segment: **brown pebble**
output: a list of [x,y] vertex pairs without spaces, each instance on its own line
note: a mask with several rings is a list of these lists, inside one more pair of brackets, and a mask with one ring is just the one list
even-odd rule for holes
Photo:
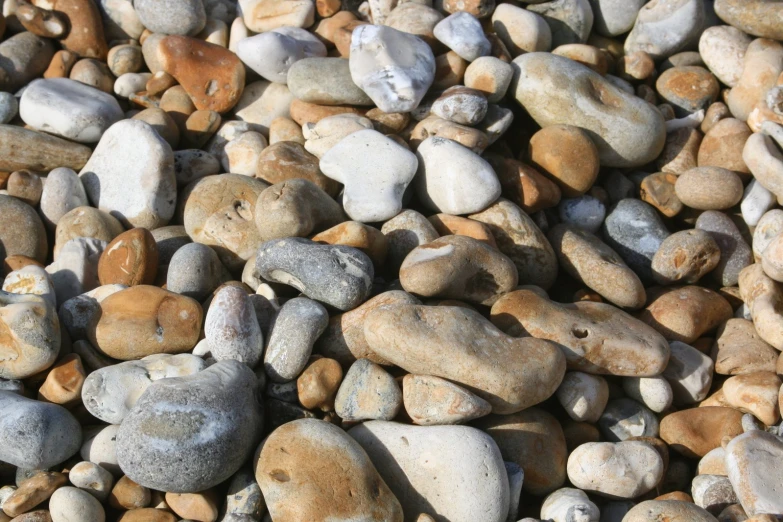
[[718,122],[725,118],[731,117],[731,113],[725,103],[721,101],[713,103],[709,106],[705,114],[705,117],[700,126],[701,131],[706,134]]
[[84,58],[95,58],[101,60],[105,60],[108,52],[108,48],[103,29],[103,21],[99,10],[94,0],[52,0],[52,10],[67,19],[69,26],[69,30],[65,38],[61,40],[62,47]]
[[698,458],[703,456],[713,449],[721,446],[725,438],[732,438],[743,433],[741,420],[743,413],[735,409],[723,407],[699,407],[675,412],[665,416],[660,423],[660,437],[669,444],[669,448],[689,458]]
[[71,239],[82,237],[93,238],[109,242],[119,235],[124,231],[122,224],[113,216],[94,207],[82,206],[73,209],[60,218],[56,226],[55,235],[54,258],[57,258],[60,250]]
[[556,206],[561,198],[561,191],[559,186],[535,169],[519,161],[509,158],[504,158],[496,155],[488,154],[485,158],[494,169],[501,184],[503,194],[529,214],[548,208]]
[[446,53],[436,56],[435,61],[436,69],[432,89],[443,90],[462,83],[467,68],[469,63],[452,50]]
[[201,522],[216,522],[218,515],[218,506],[216,493],[212,490],[207,490],[196,493],[175,493],[167,492],[165,495],[165,501],[173,512],[181,518]]
[[709,166],[719,167],[733,171],[747,179],[750,175],[750,171],[743,158],[743,152],[746,141],[751,136],[752,132],[745,122],[733,118],[725,118],[716,122],[705,135],[698,150],[698,165],[702,167]]
[[650,55],[643,51],[638,51],[622,56],[618,61],[616,66],[618,76],[626,80],[631,81],[645,80],[653,76],[655,72],[655,64]]
[[285,117],[277,117],[269,124],[269,144],[273,145],[279,142],[284,142],[289,141],[304,145],[305,141],[301,127],[296,122],[289,118]]
[[341,5],[341,0],[316,0],[316,10],[319,15],[323,18],[327,18],[332,16],[340,11]]
[[158,266],[158,254],[157,245],[153,236],[146,228],[134,228],[123,233],[114,238],[107,246],[100,257],[98,265],[98,277],[101,285],[114,284],[122,284],[128,286],[149,285],[154,282]]
[[55,490],[67,484],[68,482],[67,476],[58,472],[41,471],[22,483],[3,503],[3,511],[10,516],[15,517],[29,511],[51,497]]
[[322,119],[331,116],[349,113],[363,115],[367,110],[350,106],[331,106],[319,105],[302,101],[295,98],[291,103],[289,111],[291,117],[298,125],[303,126],[308,123],[316,123]]
[[121,509],[132,510],[149,506],[151,501],[151,494],[149,489],[136,483],[126,476],[122,476],[113,487],[108,500],[110,506],[116,509]]
[[342,381],[343,373],[341,366],[336,360],[323,357],[319,357],[308,364],[297,379],[297,390],[299,402],[307,409],[318,409],[325,412],[334,410],[335,397]]
[[639,318],[662,334],[669,341],[680,341],[687,344],[697,339],[704,334],[716,328],[733,316],[733,310],[727,301],[717,293],[706,288],[695,286],[685,286],[676,288],[662,290],[657,295],[650,292],[649,303],[645,310],[639,313]]
[[[182,134],[184,144],[189,147],[199,149],[203,147],[207,142],[217,131],[222,123],[222,119],[219,113],[211,110],[197,110],[186,117]],[[174,114],[171,114],[173,119],[176,121]]]
[[678,491],[667,493],[654,498],[654,500],[658,500],[679,501],[685,502],[692,503],[693,501],[692,497],[688,494],[684,492]]
[[718,82],[714,75],[704,68],[699,66],[678,66],[666,70],[658,78],[655,85],[658,92],[664,100],[674,106],[676,112],[681,116],[706,108],[717,99],[720,87]]
[[385,235],[375,228],[355,221],[346,221],[330,228],[312,237],[312,241],[335,245],[343,245],[356,248],[367,254],[373,262],[376,269],[383,267],[388,251],[388,241]]
[[560,45],[551,51],[552,54],[566,57],[590,68],[599,74],[604,75],[608,73],[608,62],[605,54],[599,49],[591,45],[576,43]]
[[144,508],[140,509],[135,509],[122,513],[117,520],[117,522],[177,522],[177,517],[170,513],[170,512],[152,508]]
[[95,59],[84,58],[76,62],[72,67],[69,76],[70,79],[80,82],[98,89],[108,94],[113,95],[114,78],[106,64]]
[[697,156],[702,143],[703,135],[697,129],[686,127],[688,128],[682,128],[668,134],[664,148],[661,154],[656,161],[656,164],[661,171],[678,175],[697,166]]
[[719,328],[710,354],[715,363],[715,373],[722,375],[737,375],[761,371],[775,371],[779,353],[759,336],[752,321],[741,318],[731,318]]
[[494,237],[488,227],[483,223],[467,218],[442,213],[431,216],[427,219],[441,236],[454,235],[464,235],[485,243],[493,247],[497,247]]
[[40,176],[27,170],[20,170],[12,173],[8,179],[7,184],[7,188],[8,194],[21,200],[31,206],[36,207],[40,201],[43,189],[43,184]]
[[693,284],[716,267],[720,259],[720,250],[717,244],[708,233],[697,229],[678,231],[665,239],[654,256],[652,262],[653,278],[657,284],[666,285],[681,283]]
[[566,125],[552,125],[538,131],[530,140],[528,155],[533,166],[538,168],[540,172],[549,176],[553,181],[559,185],[564,197],[579,197],[589,190],[595,181],[599,171],[600,166],[597,148],[585,131],[577,127]]
[[42,268],[45,266],[40,262],[35,259],[22,255],[12,255],[5,258],[3,262],[3,277],[7,276],[10,272],[15,271],[30,265],[38,266]]
[[87,375],[79,354],[69,354],[62,357],[49,371],[45,381],[38,391],[38,400],[68,406],[72,406],[81,403],[81,391]]
[[318,158],[305,150],[303,144],[287,141],[280,141],[265,148],[259,153],[256,173],[256,177],[273,185],[290,179],[299,178],[305,179],[313,183],[332,197],[336,197],[341,188],[341,184],[327,177],[320,171]]
[[739,202],[743,194],[743,185],[741,179],[732,171],[719,167],[697,167],[682,173],[677,179],[675,186],[675,193],[682,203],[691,208],[699,210],[722,210],[730,208]]
[[683,205],[675,192],[676,175],[671,173],[661,172],[646,176],[642,181],[639,188],[641,200],[646,202],[653,206],[662,213],[665,217],[674,217],[682,211]]
[[12,519],[7,519],[11,522],[52,522],[52,518],[50,512],[47,510],[37,510],[20,515]]
[[66,50],[59,50],[54,55],[47,69],[42,76],[45,78],[68,78],[70,74],[71,69],[78,59],[76,54]]

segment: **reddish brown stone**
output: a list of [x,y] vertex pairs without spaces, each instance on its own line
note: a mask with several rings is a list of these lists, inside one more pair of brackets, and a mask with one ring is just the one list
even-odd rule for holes
[[98,266],[98,276],[101,284],[123,284],[127,286],[144,285],[149,285],[154,282],[158,265],[158,255],[157,246],[154,238],[148,230],[143,228],[135,228],[122,233],[114,238],[107,246],[100,258]]

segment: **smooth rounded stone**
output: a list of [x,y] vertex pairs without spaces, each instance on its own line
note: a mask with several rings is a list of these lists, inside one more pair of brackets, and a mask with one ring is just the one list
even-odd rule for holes
[[643,404],[655,413],[660,413],[667,410],[671,405],[674,398],[671,386],[665,378],[660,376],[652,377],[627,377],[623,379],[622,384],[624,392],[631,398]]
[[711,358],[689,345],[679,341],[670,342],[671,355],[667,366],[662,375],[671,385],[675,405],[690,404],[704,400],[710,389],[714,368],[714,364]]
[[762,267],[765,273],[774,280],[779,282],[783,280],[783,259],[781,259],[781,251],[783,248],[783,236],[777,235],[762,252],[761,259]]
[[492,406],[486,401],[468,390],[441,378],[433,376],[407,374],[403,380],[403,400],[406,412],[415,424],[426,426],[449,424],[461,424],[489,414]]
[[590,0],[590,3],[594,17],[594,30],[602,36],[611,37],[619,36],[631,30],[640,10],[646,2],[643,0],[634,0],[630,1],[622,0]]
[[58,472],[50,472],[31,469],[17,469],[16,478],[17,487],[3,500],[3,513],[15,516],[22,514],[39,504],[46,501],[56,489],[68,483],[67,476]]
[[742,2],[735,0],[716,0],[715,5],[715,13],[725,22],[749,34],[764,38],[783,39],[783,33],[775,21],[781,14],[781,7],[775,2],[770,2],[762,0],[754,0],[746,2]]
[[177,516],[181,517],[185,520],[217,520],[218,516],[218,499],[215,491],[210,489],[199,493],[166,493],[164,498],[167,505]]
[[688,170],[697,166],[697,157],[703,140],[703,136],[701,132],[693,128],[686,127],[674,131],[667,134],[667,142],[661,155],[656,161],[656,165],[662,172],[679,175]]
[[[773,138],[763,133],[754,133],[747,138],[742,154],[742,158],[758,183],[771,192],[778,198],[783,194],[783,158]],[[766,129],[772,136],[776,137],[781,127],[775,124],[765,124]]]
[[746,121],[758,103],[764,99],[769,89],[774,87],[778,76],[783,70],[783,47],[779,42],[765,39],[756,39],[750,43],[746,50],[743,70],[738,82],[731,90],[726,98],[726,102],[733,116],[739,120]]
[[102,285],[113,284],[122,284],[128,286],[133,286],[141,284],[153,284],[158,270],[158,255],[156,243],[152,235],[146,228],[134,228],[119,235],[106,246],[99,260],[98,267],[98,278]]
[[295,288],[312,299],[323,302],[340,310],[345,311],[355,308],[370,296],[374,271],[372,263],[366,254],[355,248],[339,245],[320,245],[304,238],[286,238],[264,242],[259,248],[256,263],[257,273],[266,280],[286,284]]
[[572,198],[562,199],[558,207],[558,212],[561,222],[570,226],[581,229],[592,234],[597,233],[601,226],[605,217],[606,208],[600,200],[588,195],[585,195],[577,198]]
[[376,228],[354,221],[346,221],[316,235],[311,238],[313,241],[318,242],[335,245],[344,245],[357,248],[367,254],[373,262],[374,266],[381,268],[385,263],[386,258],[388,251],[388,241],[381,231]]
[[2,347],[3,356],[0,362],[0,379],[24,379],[50,367],[58,357],[61,345],[60,323],[54,306],[51,301],[41,296],[30,294],[18,294],[1,291],[0,296],[0,328],[3,332],[4,339]]
[[664,240],[652,259],[652,275],[655,282],[661,285],[669,285],[679,283],[693,284],[715,268],[720,260],[720,250],[717,244],[707,232],[697,229],[678,231]]
[[304,58],[304,49],[297,40],[289,36],[275,32],[265,32],[242,40],[237,44],[236,53],[242,62],[266,80],[278,83],[287,83],[287,75],[289,70],[294,63]]
[[783,512],[783,498],[779,493],[783,485],[783,474],[776,464],[783,455],[783,443],[777,436],[758,430],[754,430],[734,438],[726,447],[726,465],[729,479],[740,502],[746,513],[750,516],[767,513],[777,514]]
[[75,487],[66,486],[56,490],[52,495],[49,501],[49,508],[52,522],[105,522],[105,511],[99,500],[87,492]]
[[613,442],[624,441],[632,437],[657,437],[659,429],[659,422],[654,413],[643,405],[632,399],[622,398],[609,401],[598,422],[599,427],[606,440]]
[[783,347],[783,319],[778,311],[781,298],[781,289],[778,283],[767,276],[764,272],[761,265],[757,263],[745,268],[740,274],[739,284],[741,297],[743,298],[753,320],[754,325],[760,337],[776,349]]
[[[157,502],[152,497],[151,491],[147,488],[136,483],[126,476],[122,475],[112,490],[109,499],[109,505],[117,509],[130,510],[147,507]],[[112,426],[116,429],[120,426]]]
[[222,283],[230,278],[228,273],[213,249],[200,243],[187,243],[178,248],[171,257],[168,267],[166,288],[170,291],[193,298],[197,300],[202,300],[206,297]]
[[220,156],[221,165],[225,171],[248,176],[254,175],[257,167],[257,163],[260,153],[267,145],[267,140],[261,133],[253,131],[243,133],[227,143],[226,143]]
[[243,289],[232,286],[226,286],[221,288],[214,294],[205,318],[204,327],[205,338],[209,346],[211,357],[217,361],[232,359],[243,363],[253,369],[261,359],[264,347],[264,341],[262,332],[258,322],[254,308],[249,296]]
[[561,304],[551,301],[532,290],[522,289],[506,294],[493,305],[491,312],[492,322],[508,335],[521,336],[529,335],[554,342],[564,353],[570,369],[594,374],[645,377],[659,375],[665,368],[669,357],[670,349],[665,339],[652,328],[611,305],[584,301],[571,304]]
[[33,400],[9,391],[0,391],[0,460],[24,469],[45,469],[61,463],[73,455],[79,450],[82,440],[82,430],[77,420],[63,407],[55,404]]
[[753,253],[756,260],[761,259],[763,252],[768,246],[783,230],[783,210],[777,209],[773,209],[766,212],[759,221],[753,232],[752,245]]
[[682,117],[689,115],[700,110],[704,110],[715,101],[719,93],[719,84],[717,80],[707,69],[697,66],[676,66],[668,69],[661,74],[656,81],[656,89],[661,98],[675,109],[675,114]]
[[113,91],[118,97],[127,99],[139,92],[144,91],[146,87],[146,84],[152,77],[151,73],[126,73],[119,76],[113,85]]
[[80,357],[76,352],[62,356],[49,371],[45,380],[38,391],[38,399],[44,401],[62,405],[66,407],[74,407],[80,402],[81,390],[87,374]]
[[[371,350],[385,359],[411,373],[441,377],[462,385],[492,404],[494,413],[512,413],[543,401],[554,393],[565,372],[565,359],[555,345],[536,339],[514,339],[505,335],[477,313],[466,308],[442,306],[432,307],[409,304],[398,304],[374,309],[367,315],[364,325],[365,336]],[[492,361],[501,353],[508,354],[508,364],[498,368]],[[447,349],[450,357],[444,356]]]
[[598,238],[588,232],[561,223],[550,230],[549,239],[556,253],[564,270],[570,275],[598,293],[608,301],[620,307],[635,309],[643,307],[647,298],[644,287],[636,274],[626,265],[618,254]]
[[334,405],[335,397],[343,377],[343,371],[339,363],[333,359],[322,357],[312,357],[308,364],[296,380],[297,399],[306,409],[319,409],[325,412],[334,411]]
[[17,294],[32,294],[40,296],[46,299],[55,310],[57,306],[55,291],[49,275],[43,268],[35,265],[29,265],[9,273],[3,281],[2,290],[5,292]]
[[339,428],[327,422],[315,419],[301,419],[286,424],[278,428],[261,444],[254,459],[255,475],[270,514],[276,520],[346,521],[372,519],[402,522],[403,512],[399,502],[390,488],[376,470],[367,454],[358,443]]
[[733,171],[718,167],[697,167],[680,174],[675,185],[676,196],[686,205],[697,210],[718,210],[729,209],[738,203],[742,197],[743,191],[743,185],[741,180]]
[[[176,201],[176,180],[174,172],[174,160],[171,148],[150,125],[139,120],[123,120],[113,125],[104,133],[93,154],[79,175],[91,202],[101,209],[114,215],[127,227],[140,227],[152,229],[165,225],[173,217]],[[127,190],[126,180],[130,178],[139,180],[139,185],[132,191]]]
[[247,459],[258,441],[262,422],[261,408],[256,399],[257,378],[246,365],[234,360],[223,360],[196,374],[161,380],[150,385],[123,421],[117,434],[117,455],[120,466],[127,476],[139,484],[162,491],[181,493],[200,491],[218,484],[233,475]]
[[439,22],[433,29],[434,37],[468,62],[472,62],[478,58],[489,55],[491,51],[491,45],[485,36],[480,23],[475,17],[463,10],[452,14]]
[[729,479],[725,476],[709,475],[701,474],[693,478],[692,487],[692,493],[695,504],[711,513],[719,514],[724,509],[729,506],[738,502]]
[[125,44],[119,44],[111,48],[108,53],[107,60],[107,64],[114,76],[119,77],[127,73],[137,73],[143,69],[144,61],[142,49],[139,45]]
[[351,365],[342,382],[335,398],[335,413],[345,421],[390,420],[396,417],[403,403],[403,395],[397,382],[380,366],[367,359],[360,359]]
[[760,337],[751,321],[739,318],[732,318],[719,327],[711,353],[711,356],[715,362],[715,372],[722,375],[739,375],[763,371],[775,371],[776,362],[778,358],[778,352]]
[[[125,231],[122,225],[115,217],[108,213],[89,206],[82,206],[73,209],[61,217],[55,230],[55,244],[53,250],[56,265],[60,262],[60,254],[66,251],[66,245],[73,242],[90,242],[99,256],[106,244]],[[99,261],[96,256],[95,262]]]
[[776,203],[776,196],[762,185],[754,178],[745,188],[741,204],[741,211],[743,219],[749,227],[755,227],[765,213],[774,207]]
[[82,388],[82,399],[87,410],[95,417],[111,424],[120,424],[130,411],[147,388],[156,380],[195,374],[207,367],[202,358],[187,354],[171,355],[167,354],[149,355],[138,361],[128,361],[96,370],[89,375]]
[[430,114],[416,125],[411,133],[411,145],[416,149],[421,142],[429,137],[438,137],[452,140],[478,154],[482,153],[486,149],[489,144],[489,139],[488,135],[478,128],[468,127],[440,117],[434,114]]
[[[468,522],[478,520],[493,522],[505,522],[508,511],[509,488],[506,470],[499,449],[488,435],[474,428],[459,426],[410,426],[382,421],[370,421],[353,428],[348,432],[364,449],[393,493],[400,499],[406,519],[413,520],[422,513],[437,515],[454,522]],[[450,494],[456,488],[461,488],[468,492],[465,496],[455,497]],[[426,460],[427,467],[419,465]],[[451,451],[442,451],[447,446]]]
[[561,384],[556,393],[556,397],[566,412],[573,420],[593,423],[597,422],[605,408],[609,397],[609,390],[606,380],[601,377],[579,372],[567,372]]
[[[386,26],[374,25],[359,25],[352,32],[349,64],[353,82],[364,91],[381,110],[388,113],[395,112],[408,112],[417,107],[434,80],[435,68],[435,58],[429,46],[416,36]],[[387,52],[392,48],[397,51],[393,54]]]
[[55,50],[51,40],[37,36],[30,32],[25,31],[11,36],[0,43],[0,59],[2,63],[0,75],[0,86],[9,92],[14,92],[26,85],[35,78],[41,76],[48,66],[54,54]]
[[371,120],[357,114],[347,113],[328,116],[315,123],[306,123],[303,127],[303,134],[305,138],[305,149],[312,154],[319,158],[323,157],[329,150],[335,146],[344,138],[355,132],[373,128]]
[[665,239],[670,235],[658,214],[652,206],[642,201],[634,199],[622,199],[611,209],[604,222],[602,229],[603,238],[609,246],[617,252],[642,281],[652,281],[652,259]]
[[406,256],[417,247],[437,239],[439,235],[431,223],[421,214],[413,210],[404,210],[396,216],[384,223],[381,228],[381,232],[386,238],[388,243],[387,266],[390,274],[397,274]]
[[697,286],[686,286],[662,289],[653,296],[645,310],[640,313],[637,317],[661,333],[667,340],[688,343],[692,343],[706,333],[718,327],[733,316],[732,309],[728,301],[719,294],[706,288]]
[[207,176],[188,186],[180,197],[184,202],[184,214],[183,223],[189,236],[196,242],[212,247],[218,255],[222,263],[230,270],[240,270],[244,263],[256,254],[258,247],[262,242],[254,220],[255,205],[261,192],[269,186],[264,182],[247,176],[232,174],[222,174],[218,176]]
[[[582,490],[571,488],[562,488],[553,492],[545,498],[541,508],[540,516],[545,520],[550,520],[554,522],[570,522],[574,521],[585,522],[599,522],[600,512],[598,508],[588,497]],[[527,521],[533,519],[523,519],[521,522]]]
[[[513,76],[513,69],[511,65],[493,56],[479,57],[471,63],[464,71],[464,85],[469,88],[483,92],[486,96],[489,103],[498,103],[503,99],[509,86]],[[511,6],[511,4],[501,4],[501,6]],[[519,9],[523,12],[527,11]],[[542,25],[545,25],[542,20]]]
[[717,447],[709,452],[699,460],[697,471],[697,476],[702,474],[713,475],[727,476],[727,473],[725,463],[725,448],[721,447]]
[[699,40],[699,53],[710,71],[723,83],[730,87],[736,86],[740,79],[742,72],[745,53],[752,40],[749,36],[735,26],[727,25],[720,25],[706,28],[702,33]]
[[484,119],[487,113],[488,105],[485,95],[480,91],[459,86],[455,86],[446,90],[432,105],[431,112],[439,117],[459,124],[468,125],[476,125]]
[[433,34],[434,27],[445,17],[440,11],[428,5],[410,2],[395,6],[384,21],[383,26],[390,27],[402,32],[416,36],[427,44],[432,48],[438,48],[438,43]]
[[[88,428],[84,430],[83,443],[80,449],[80,455],[83,460],[97,464],[111,472],[115,476],[123,475],[116,461],[115,443],[116,435],[119,426],[113,425]],[[115,490],[122,480],[121,479],[115,487]]]
[[203,313],[199,303],[188,297],[152,286],[141,285],[122,290],[107,297],[100,303],[101,314],[96,313],[87,328],[87,335],[91,343],[103,353],[116,359],[125,360],[139,359],[148,355],[163,353],[178,353],[190,351],[197,343]]
[[527,53],[513,60],[514,76],[511,86],[515,98],[541,127],[566,124],[582,128],[598,148],[601,165],[609,167],[632,167],[644,165],[657,157],[664,147],[666,135],[663,117],[660,112],[637,97],[628,94],[608,82],[601,76],[587,67],[564,57],[543,53]]
[[644,5],[640,10],[633,27],[626,40],[624,46],[625,54],[641,51],[647,52],[655,60],[669,57],[681,50],[697,38],[702,30],[705,19],[705,8],[703,2],[698,0],[677,0],[673,2],[651,2]]
[[417,172],[418,160],[414,154],[393,140],[374,130],[367,129],[352,133],[341,140],[321,157],[319,166],[324,175],[345,185],[341,203],[351,219],[364,223],[385,221],[397,215],[402,209],[403,194]]
[[287,85],[294,97],[305,102],[323,105],[357,105],[362,106],[373,105],[373,102],[364,91],[357,86],[352,79],[348,60],[344,58],[328,57],[312,57],[299,60],[289,67],[287,78]]
[[119,105],[114,97],[79,82],[65,78],[53,78],[34,81],[24,91],[19,105],[20,117],[32,128],[79,142],[86,143],[97,143],[106,129],[121,119],[124,115]]
[[467,236],[492,246],[496,247],[494,238],[486,225],[470,219],[441,213],[433,215],[427,218],[441,236],[454,235],[460,235]]
[[337,196],[340,191],[340,184],[323,175],[319,168],[319,159],[311,153],[307,152],[302,144],[289,141],[282,141],[273,143],[259,154],[256,177],[271,184],[275,184],[295,178],[302,178],[313,183],[332,197]]
[[272,32],[288,36],[296,40],[299,45],[303,47],[305,57],[324,57],[328,54],[325,44],[317,36],[306,29],[287,25],[273,29]]
[[622,522],[648,522],[651,520],[669,520],[673,522],[717,522],[716,518],[708,512],[692,503],[678,500],[649,500],[640,503],[633,507],[624,517]]
[[15,96],[11,93],[7,92],[3,92],[0,96],[0,124],[6,124],[15,118],[18,112],[19,104]]
[[76,487],[90,494],[101,502],[105,501],[110,493],[114,483],[114,479],[111,473],[97,464],[87,461],[82,461],[72,467],[69,472],[68,477],[71,483]]
[[259,236],[266,241],[279,238],[307,236],[331,227],[345,221],[345,216],[340,205],[316,185],[304,179],[289,179],[265,189],[260,195],[256,203],[255,220]]
[[723,399],[727,405],[754,416],[766,426],[770,426],[778,423],[780,419],[780,412],[778,402],[782,382],[774,372],[767,371],[748,373],[731,377],[724,382],[722,389]]
[[594,19],[593,12],[588,0],[555,0],[543,3],[536,2],[526,8],[542,16],[550,28],[552,36],[552,48],[568,44],[585,43],[591,31]]
[[400,269],[400,283],[405,291],[420,296],[464,300],[490,306],[504,293],[514,289],[518,282],[516,267],[510,259],[485,243],[466,236],[450,235],[417,247],[410,252],[403,262]]
[[0,258],[4,259],[16,255],[22,255],[42,262],[46,259],[48,250],[48,243],[45,229],[40,218],[33,208],[20,200],[9,195],[0,195],[0,221],[14,225],[3,227],[0,233]]
[[40,132],[11,125],[0,125],[0,166],[4,171],[11,172],[18,170],[29,169],[36,171],[49,171],[58,167],[66,167],[76,169],[82,168],[90,157],[91,152],[88,147]]
[[264,356],[264,369],[271,380],[275,382],[286,382],[297,378],[305,367],[312,352],[312,347],[316,340],[325,330],[328,324],[329,318],[327,310],[317,302],[304,298],[295,298],[285,303],[274,318],[270,329],[271,333]]
[[304,28],[313,25],[315,10],[314,2],[310,1],[298,0],[287,2],[281,6],[280,4],[266,0],[243,0],[240,10],[244,20],[244,25],[251,31],[258,33],[269,31],[285,26]]
[[674,451],[690,458],[697,458],[702,457],[715,448],[720,447],[724,438],[730,439],[735,437],[743,432],[741,421],[743,415],[740,411],[726,407],[705,406],[683,410],[666,415],[660,422],[660,436]]
[[740,231],[731,219],[724,213],[711,210],[701,214],[696,222],[695,228],[707,232],[714,239],[721,251],[721,256],[718,265],[711,273],[722,286],[733,286],[737,284],[740,272],[747,266],[753,263],[753,253],[750,246],[746,243]]
[[653,489],[660,481],[664,474],[664,463],[657,451],[648,443],[636,441],[585,443],[575,449],[569,456],[567,465],[568,479],[578,488],[611,498],[634,498],[644,494]]
[[71,168],[56,168],[49,173],[44,184],[40,202],[41,215],[45,225],[50,228],[55,227],[63,216],[75,208],[89,205],[87,195],[78,176]]

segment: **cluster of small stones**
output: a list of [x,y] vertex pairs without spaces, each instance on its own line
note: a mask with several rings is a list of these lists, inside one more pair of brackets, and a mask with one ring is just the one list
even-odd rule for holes
[[783,517],[783,0],[414,0],[0,0],[0,522],[776,522]]

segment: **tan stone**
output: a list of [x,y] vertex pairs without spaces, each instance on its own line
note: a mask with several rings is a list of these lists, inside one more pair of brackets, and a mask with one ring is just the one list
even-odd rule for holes
[[768,426],[775,424],[780,420],[780,412],[778,402],[780,389],[783,382],[773,371],[762,371],[733,376],[726,380],[722,389],[727,405],[746,413],[751,413],[762,422]]
[[332,106],[318,105],[302,101],[295,98],[290,105],[290,116],[298,125],[303,126],[308,123],[316,123],[322,119],[331,116],[349,113],[363,115],[368,109],[349,106]]
[[300,404],[307,409],[319,409],[326,412],[333,411],[335,398],[343,377],[342,369],[336,360],[324,357],[319,357],[311,360],[297,379],[297,391]]
[[689,458],[703,457],[711,450],[721,446],[724,441],[743,433],[743,429],[741,424],[742,412],[735,409],[722,407],[700,407],[675,412],[665,416],[660,422],[660,437],[675,451]]
[[752,132],[746,123],[734,118],[724,118],[715,123],[705,135],[698,149],[698,165],[702,167],[707,166],[713,166],[731,170],[745,178],[749,177],[750,171],[742,157],[744,146]]
[[740,318],[732,318],[719,328],[711,352],[711,356],[715,363],[715,373],[725,375],[737,375],[765,371],[775,371],[779,353],[758,335],[752,321]]
[[32,258],[22,255],[13,255],[5,257],[3,264],[3,278],[11,272],[15,271],[30,265],[44,267],[44,264]]
[[65,50],[60,50],[55,53],[47,69],[42,76],[45,78],[68,78],[70,74],[71,69],[78,59],[78,56],[73,52]]
[[722,210],[731,208],[739,202],[743,194],[743,184],[738,175],[731,171],[720,167],[697,167],[682,173],[677,179],[675,186],[675,192],[680,201],[688,207],[699,210]]
[[341,184],[327,177],[320,171],[318,158],[305,150],[303,144],[290,141],[282,141],[270,145],[261,151],[258,158],[256,177],[273,185],[290,179],[299,178],[305,179],[313,183],[332,197],[336,197],[341,188]]
[[132,510],[149,506],[151,501],[151,495],[149,489],[136,483],[126,476],[122,476],[113,487],[108,500],[110,506],[119,509]]
[[419,375],[407,374],[403,380],[403,399],[406,412],[414,423],[420,425],[438,425],[463,423],[490,414],[492,407],[488,402],[468,390],[442,378],[428,375]]
[[38,400],[69,406],[73,406],[81,402],[81,392],[87,373],[82,364],[80,356],[76,354],[68,354],[63,357],[52,367],[38,393]]
[[683,204],[677,196],[675,191],[676,175],[671,173],[662,172],[648,175],[641,182],[639,189],[640,195],[640,199],[652,205],[666,217],[673,217],[680,213],[683,208]]
[[3,512],[9,516],[15,517],[31,510],[51,497],[54,491],[68,483],[67,476],[61,473],[55,472],[41,471],[22,483],[10,496],[6,498],[3,504]]
[[411,133],[410,140],[411,146],[415,149],[426,139],[433,136],[438,136],[452,140],[477,153],[480,154],[486,149],[489,144],[489,140],[486,134],[477,128],[465,126],[439,117],[434,115],[430,115],[415,126]]
[[436,68],[432,89],[440,89],[444,90],[450,87],[461,84],[466,73],[469,63],[452,50],[446,53],[436,56],[435,60]]
[[559,186],[536,170],[520,161],[489,154],[485,158],[493,168],[499,179],[504,195],[529,214],[557,205],[561,198],[561,191]]
[[153,284],[158,269],[158,254],[157,245],[152,235],[146,228],[134,228],[117,236],[108,244],[100,258],[98,265],[98,277],[101,285],[114,284],[123,284],[127,286],[146,285]]
[[351,246],[364,252],[370,257],[376,270],[383,267],[388,250],[388,242],[386,237],[379,229],[354,221],[345,221],[313,236],[311,240],[327,244]]
[[269,142],[270,146],[280,142],[294,142],[304,146],[305,141],[301,127],[296,122],[289,118],[281,116],[273,119],[269,126]]
[[72,239],[82,237],[93,238],[109,242],[122,233],[124,229],[121,223],[115,217],[101,210],[88,206],[84,206],[73,209],[60,218],[57,224],[55,234],[54,256],[55,260],[63,246]]
[[686,127],[667,134],[666,142],[663,151],[656,161],[656,164],[661,171],[678,175],[697,166],[697,156],[703,141],[703,135],[695,128]]
[[132,509],[121,514],[117,520],[117,522],[177,522],[177,517],[170,513],[170,512],[152,508],[144,508],[140,509]]
[[86,164],[92,152],[89,147],[29,129],[10,125],[0,125],[0,171],[11,172],[24,169],[46,172],[58,167],[68,167],[78,171]]
[[196,493],[173,493],[167,492],[165,495],[165,501],[173,512],[181,518],[201,522],[215,522],[218,517],[218,503],[217,494],[212,490],[207,490]]
[[477,221],[466,218],[441,213],[429,217],[428,220],[441,236],[454,235],[460,235],[467,236],[487,244],[496,248],[495,240],[487,226]]
[[21,200],[35,208],[40,202],[43,186],[41,179],[38,175],[27,170],[20,170],[12,173],[8,179],[6,189],[9,195]]
[[376,107],[368,111],[365,116],[373,122],[373,127],[379,132],[383,134],[395,134],[401,132],[410,122],[410,113],[385,113]]
[[653,280],[660,285],[667,285],[679,283],[694,284],[718,265],[720,258],[720,250],[717,244],[710,235],[700,229],[690,229],[677,232],[668,237],[664,240],[655,254],[652,261]]
[[[592,69],[599,74],[604,75],[608,73],[608,61],[605,53],[596,47],[590,45],[578,43],[560,45],[552,50],[552,54],[563,56],[580,63]],[[637,69],[644,69],[644,66],[640,67],[636,66]],[[651,65],[653,59],[648,58]]]
[[654,500],[642,502],[630,510],[623,519],[624,522],[649,522],[653,520],[664,522],[715,522],[715,517],[705,510],[692,503],[691,497],[685,493],[677,492],[676,496],[672,493],[665,499],[659,497]]
[[87,335],[94,346],[107,355],[122,360],[132,360],[158,353],[182,353],[192,350],[198,341],[203,315],[200,304],[193,299],[152,286],[139,285],[112,294],[100,303],[101,313],[95,315],[87,329]]
[[739,285],[741,296],[751,314],[755,328],[761,338],[777,350],[783,350],[783,316],[780,311],[783,307],[783,286],[766,275],[760,263],[756,263],[745,268],[740,272]]
[[661,97],[675,107],[675,111],[681,116],[706,108],[717,99],[720,87],[718,81],[713,74],[704,67],[683,65],[670,68],[663,72],[656,81],[655,87]]
[[650,301],[646,309],[638,314],[639,318],[659,332],[669,341],[680,341],[687,344],[694,341],[704,334],[718,327],[733,316],[733,310],[727,301],[719,294],[706,288],[694,286],[687,286],[663,290],[660,294],[650,296]]
[[776,41],[763,38],[759,38],[751,42],[746,51],[743,62],[744,66],[739,81],[736,86],[732,88],[727,97],[727,105],[736,119],[746,121],[754,107],[766,96],[767,91],[775,85],[778,77],[783,71],[783,45]]
[[565,197],[578,197],[587,192],[596,180],[600,167],[598,150],[586,132],[577,127],[566,125],[552,125],[538,131],[530,140],[528,155],[532,165],[548,176],[559,185]]
[[348,23],[348,22],[357,20],[356,16],[350,11],[340,11],[333,16],[332,16],[319,21],[314,32],[328,43],[333,45],[334,43],[335,32],[341,27]]
[[96,59],[84,58],[76,62],[71,69],[69,76],[70,79],[80,82],[98,89],[108,94],[113,94],[114,78],[106,64]]
[[651,56],[647,53],[643,51],[638,51],[622,56],[618,61],[616,67],[618,76],[628,81],[645,80],[652,77],[655,72],[655,64]]
[[[20,515],[12,520],[9,518],[5,519],[10,522],[52,522],[52,518],[49,510],[36,510]],[[0,521],[6,522],[3,518],[5,515],[0,512]]]

